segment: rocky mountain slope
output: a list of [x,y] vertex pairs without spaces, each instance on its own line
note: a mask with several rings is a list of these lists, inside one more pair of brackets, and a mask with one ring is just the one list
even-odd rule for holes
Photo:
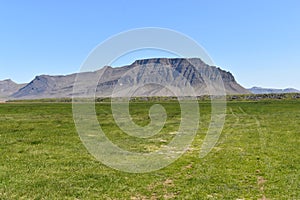
[[[240,94],[251,93],[236,82],[232,74],[216,67],[205,64],[201,59],[195,58],[184,59],[184,58],[154,58],[149,59],[138,60],[130,65],[114,68],[107,66],[97,71],[66,75],[67,76],[54,76],[44,75],[38,76],[24,87],[13,93],[10,97],[16,99],[58,98],[62,97],[83,96],[94,93],[98,96],[110,96],[113,91],[117,91],[118,96],[126,96],[131,89],[143,85],[143,86],[135,91],[134,96],[172,96],[174,94],[163,87],[164,85],[179,86],[191,85],[195,90],[198,95],[208,94],[221,88],[218,84],[222,76],[225,90],[227,94]],[[74,91],[74,84],[77,76],[77,87]],[[96,87],[90,84],[96,80]]]
[[27,84],[18,84],[9,79],[5,79],[7,80],[0,81],[0,99],[5,99],[15,93],[21,88],[25,86]]
[[268,88],[257,87],[253,87],[247,90],[251,91],[254,94],[272,94],[289,93],[299,93],[300,91],[293,88],[280,89]]

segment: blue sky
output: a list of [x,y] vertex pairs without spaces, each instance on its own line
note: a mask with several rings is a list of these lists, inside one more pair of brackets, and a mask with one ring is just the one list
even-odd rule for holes
[[[93,1],[67,0],[63,1],[49,0],[39,1],[28,0],[24,1],[6,0],[0,0],[0,80],[10,78],[17,82],[30,82],[36,75],[45,74],[67,74],[79,71],[80,66],[91,50],[106,39],[120,32],[136,28],[147,27],[161,27],[175,30],[191,37],[204,47],[217,66],[232,72],[239,83],[246,87],[256,86],[281,88],[292,87],[300,89],[299,77],[300,73],[300,1],[284,0],[280,1],[272,0],[243,0],[205,0],[191,1],[157,0],[147,1],[127,0]],[[160,56],[165,57],[166,53],[148,52],[136,54],[123,60],[124,64],[128,64],[137,58]],[[118,65],[123,63],[120,59]]]

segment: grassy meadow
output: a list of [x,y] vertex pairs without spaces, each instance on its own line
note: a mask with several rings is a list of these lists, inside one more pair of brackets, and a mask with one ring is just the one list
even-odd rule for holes
[[[151,173],[137,174],[126,173],[112,169],[102,164],[87,152],[76,131],[72,115],[72,103],[13,102],[0,104],[0,199],[129,199],[235,199],[300,199],[300,100],[264,100],[260,101],[231,101],[227,103],[227,115],[223,131],[216,146],[206,157],[199,159],[199,151],[210,121],[210,101],[200,101],[201,121],[198,133],[193,143],[187,152],[174,163],[160,170]],[[123,149],[139,152],[150,152],[169,142],[172,138],[180,123],[180,114],[179,105],[172,101],[160,101],[167,111],[168,117],[165,125],[160,133],[148,139],[140,139],[129,136],[123,133],[114,122],[109,103],[105,102],[96,104],[97,116],[100,124],[108,138]],[[148,111],[151,105],[158,102],[132,102],[130,106],[132,118],[138,124],[143,126],[150,122]]]

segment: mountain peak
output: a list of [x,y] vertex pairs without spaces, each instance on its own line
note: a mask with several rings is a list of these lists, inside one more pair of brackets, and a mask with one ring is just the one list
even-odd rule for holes
[[144,59],[139,59],[135,61],[134,62],[132,65],[137,65],[154,64],[161,64],[168,65],[183,62],[187,62],[194,65],[194,64],[198,63],[197,64],[201,63],[202,64],[206,64],[199,58],[146,58]]
[[1,82],[3,82],[16,83],[10,79],[6,79]]
[[153,64],[163,64],[168,65],[169,63],[169,59],[167,58],[149,58],[145,59],[139,59],[135,61],[134,62],[132,65],[138,65]]

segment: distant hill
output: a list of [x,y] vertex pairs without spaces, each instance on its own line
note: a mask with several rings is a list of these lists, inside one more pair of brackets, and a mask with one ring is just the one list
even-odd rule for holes
[[26,85],[27,84],[18,84],[14,82],[10,79],[5,79],[7,80],[0,81],[0,100],[3,99],[5,99],[15,93],[20,89]]
[[299,93],[300,91],[296,89],[292,88],[280,89],[267,88],[257,87],[253,87],[247,90],[251,91],[254,94],[272,94],[289,93]]
[[[127,91],[135,85],[146,83],[152,81],[161,85],[171,82],[177,85],[186,85],[187,82],[195,88],[197,95],[209,94],[211,90],[217,90],[219,86],[213,83],[217,83],[218,75],[222,77],[225,89],[227,94],[246,94],[250,92],[237,83],[231,73],[223,70],[214,66],[210,66],[206,64],[199,58],[191,58],[187,59],[183,58],[152,58],[148,59],[138,60],[130,65],[114,68],[107,66],[97,71],[91,72],[86,72],[78,74],[72,74],[64,76],[54,76],[44,75],[38,76],[24,87],[10,91],[10,98],[15,99],[28,99],[51,98],[56,98],[78,96],[83,96],[88,93],[93,92],[93,88],[88,84],[93,80],[98,79],[100,74],[103,74],[100,79],[96,88],[96,96],[110,96],[112,92],[116,87],[120,87],[118,82],[122,78],[123,83],[122,84],[122,92],[120,89],[120,95],[126,95]],[[134,94],[137,96],[170,96],[169,92],[157,85],[149,85],[136,93]],[[78,92],[74,93],[73,88],[75,81],[77,75],[80,75],[81,79],[80,85],[82,90]],[[209,80],[212,84],[209,90],[205,80]]]

